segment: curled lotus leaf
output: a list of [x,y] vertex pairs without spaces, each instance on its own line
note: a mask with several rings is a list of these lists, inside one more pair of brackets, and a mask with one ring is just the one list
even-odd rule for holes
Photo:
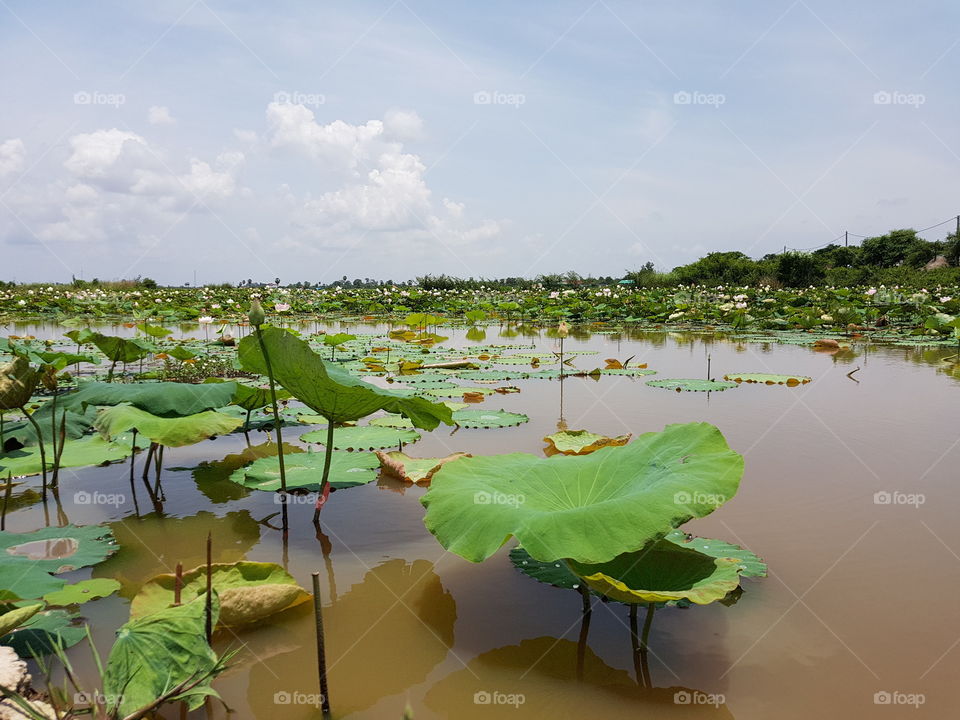
[[554,433],[543,438],[548,444],[548,449],[555,453],[559,453],[567,455],[583,455],[591,453],[603,447],[625,445],[630,441],[632,434],[610,437],[593,433],[586,430],[570,430]]
[[707,423],[671,424],[662,431],[642,434],[625,446],[604,448],[588,455],[545,458],[523,453],[465,458],[445,466],[433,476],[431,487],[421,500],[427,509],[424,523],[446,549],[476,563],[492,555],[513,535],[534,558],[544,561],[570,559],[583,563],[603,563],[621,554],[640,549],[693,518],[707,516],[736,493],[743,470],[743,457],[729,448],[719,429]]
[[634,604],[639,603],[686,602],[703,605],[722,600],[739,587],[741,560],[733,557],[714,557],[664,539],[662,539],[639,550],[622,554],[605,563],[589,564],[570,561],[569,568],[585,581],[592,590],[617,601]]
[[243,419],[210,410],[187,416],[169,418],[156,416],[144,410],[128,405],[118,405],[104,409],[100,412],[95,423],[96,429],[106,438],[111,438],[123,433],[135,430],[155,443],[169,447],[180,447],[190,445],[218,435],[228,434],[243,424]]
[[414,458],[400,451],[394,451],[387,453],[378,450],[376,453],[384,473],[410,483],[426,484],[430,481],[435,473],[446,463],[466,457],[472,457],[472,455],[461,452],[457,452],[442,458]]
[[[250,625],[310,599],[311,595],[298,585],[295,579],[279,565],[274,563],[242,561],[234,563],[216,563],[211,565],[212,584],[220,599],[219,626],[230,627]],[[140,617],[171,607],[174,602],[175,575],[161,574],[146,582],[131,602],[130,615],[132,619]],[[204,565],[184,573],[181,594],[181,602],[190,602],[206,593],[206,566]]]
[[40,380],[41,373],[31,367],[27,359],[21,356],[16,356],[10,361],[0,366],[0,411],[16,409],[20,408],[28,402]]

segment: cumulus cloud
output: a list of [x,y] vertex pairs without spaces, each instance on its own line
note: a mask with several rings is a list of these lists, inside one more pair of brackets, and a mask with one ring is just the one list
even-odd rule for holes
[[151,106],[148,111],[148,122],[152,125],[173,125],[177,122],[172,116],[168,107],[164,106]]
[[423,121],[415,111],[398,110],[394,109],[387,112],[384,118],[384,130],[386,135],[401,141],[410,141],[422,139],[423,131]]
[[22,140],[18,138],[14,138],[5,141],[0,146],[0,178],[23,169],[26,153],[25,145]]
[[79,177],[90,178],[104,178],[117,164],[125,150],[132,152],[146,148],[146,141],[137,134],[113,128],[108,130],[100,130],[90,133],[74,135],[69,142],[73,152],[63,165],[68,170]]

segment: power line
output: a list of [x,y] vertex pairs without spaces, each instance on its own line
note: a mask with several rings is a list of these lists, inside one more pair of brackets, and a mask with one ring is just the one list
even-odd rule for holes
[[[850,232],[846,232],[830,241],[814,247],[806,248],[784,248],[787,250],[798,252],[808,252],[827,247],[841,240],[846,240],[850,237],[865,239],[869,237],[875,237]],[[935,228],[939,227],[948,223],[957,222],[960,226],[960,216],[953,216],[941,222],[931,225],[920,230],[916,230],[915,233],[919,234]]]

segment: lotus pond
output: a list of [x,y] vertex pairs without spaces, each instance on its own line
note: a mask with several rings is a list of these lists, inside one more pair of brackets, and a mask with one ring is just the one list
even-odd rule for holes
[[[672,718],[945,717],[956,704],[952,684],[960,659],[960,609],[948,599],[960,592],[960,529],[955,521],[960,386],[955,345],[946,334],[902,335],[888,342],[825,332],[700,331],[484,324],[450,327],[423,316],[421,323],[307,322],[262,328],[36,322],[4,328],[6,373],[30,391],[4,413],[2,560],[3,643],[29,656],[36,687],[48,666],[73,713],[92,707],[96,717],[126,717],[187,679],[157,710],[160,717],[321,718],[312,574],[318,572],[330,716],[342,718],[535,718],[547,717]],[[277,382],[275,415],[267,381],[267,358]],[[282,479],[275,432],[278,418],[285,450]],[[211,598],[212,642],[205,639],[206,599]],[[91,657],[91,640],[108,666],[102,671]],[[238,336],[238,347],[218,341],[226,332]],[[212,591],[205,585],[209,537]],[[195,664],[204,678],[183,673]]]

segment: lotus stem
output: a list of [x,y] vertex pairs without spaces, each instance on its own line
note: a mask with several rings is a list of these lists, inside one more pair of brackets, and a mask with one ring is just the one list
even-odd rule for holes
[[25,406],[21,406],[20,410],[25,413],[28,420],[32,425],[36,432],[40,450],[42,470],[42,499],[46,499],[47,486],[46,457],[42,432],[38,424],[31,414],[26,410]]
[[646,678],[641,657],[640,642],[638,636],[637,604],[631,604],[629,611],[629,621],[633,662],[637,683],[642,687],[647,687]]
[[578,589],[581,594],[583,601],[582,617],[577,649],[577,665],[576,676],[578,681],[582,681],[583,677],[586,647],[592,613],[590,593],[588,589],[581,583]]
[[205,629],[207,642],[210,644],[212,640],[213,629],[212,616],[212,533],[208,531],[206,543],[206,593],[205,616]]
[[183,583],[183,566],[181,562],[178,562],[176,568],[175,574],[174,595],[174,606],[181,606],[181,599]]
[[2,513],[0,516],[0,531],[5,530],[5,521],[7,509],[12,492],[12,474],[8,473],[8,477],[6,483]]
[[312,575],[312,586],[314,597],[314,610],[317,645],[317,659],[322,712],[324,720],[328,720],[331,716],[327,678],[324,635],[322,615],[322,605],[320,595],[319,573],[315,571]]
[[649,667],[648,660],[649,636],[656,607],[654,603],[648,603],[646,616],[641,638],[640,643],[640,652],[641,666],[645,669],[647,686],[652,688],[652,680]]
[[319,525],[319,520],[320,512],[329,494],[327,488],[329,481],[329,474],[332,461],[332,457],[334,441],[334,424],[332,419],[328,418],[327,434],[325,448],[324,465],[319,494],[315,508],[313,520],[314,525]]
[[[259,346],[267,369],[272,408],[276,429],[281,487],[283,495],[283,504],[286,505],[286,495],[287,491],[285,471],[282,431],[275,386],[275,382],[271,363],[268,352],[260,331],[260,324],[255,326]],[[285,517],[284,519],[284,532],[288,531]]]

